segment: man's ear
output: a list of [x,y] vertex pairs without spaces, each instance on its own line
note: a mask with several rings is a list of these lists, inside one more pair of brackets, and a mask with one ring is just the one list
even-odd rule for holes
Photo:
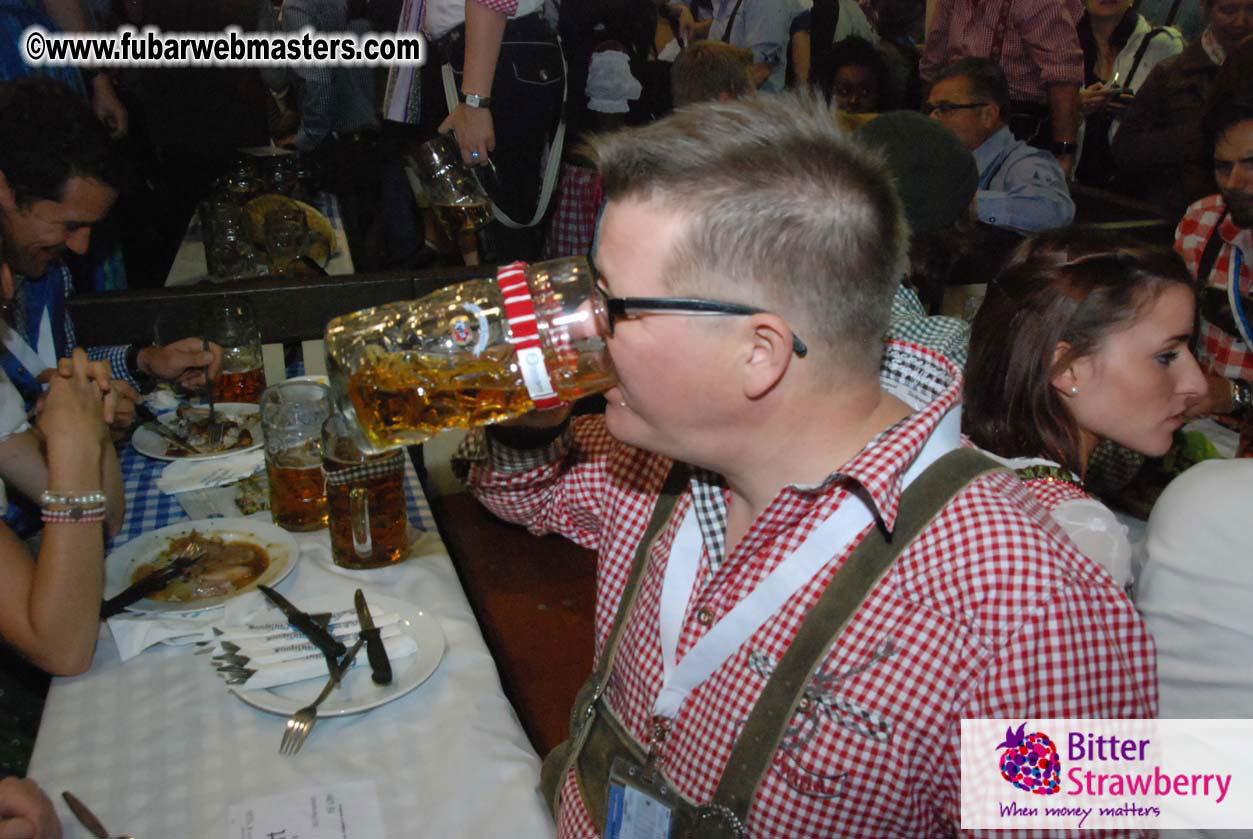
[[759,313],[749,317],[747,337],[750,343],[743,367],[743,385],[745,397],[751,400],[759,399],[771,391],[782,378],[793,358],[793,344],[792,333],[786,322],[778,316],[770,313]]
[[3,171],[0,171],[0,208],[7,212],[16,212],[18,208],[15,194],[10,185]]
[[10,301],[15,297],[16,291],[16,283],[13,277],[11,269],[6,262],[0,259],[0,300],[6,301]]
[[995,126],[1007,120],[1007,115],[1001,113],[1000,105],[990,104],[980,109],[980,119],[985,128],[990,130]]

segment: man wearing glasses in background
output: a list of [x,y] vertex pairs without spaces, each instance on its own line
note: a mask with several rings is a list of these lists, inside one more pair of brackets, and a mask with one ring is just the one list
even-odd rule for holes
[[[538,533],[556,531],[598,552],[597,669],[573,712],[580,736],[545,760],[545,794],[554,807],[559,838],[605,834],[610,802],[626,823],[610,835],[680,835],[699,820],[736,835],[805,837],[953,835],[959,820],[958,728],[962,717],[1147,717],[1157,709],[1153,648],[1133,608],[1107,575],[1059,538],[1013,476],[983,469],[972,450],[960,451],[960,370],[941,356],[913,345],[884,341],[892,298],[905,266],[906,225],[885,164],[836,128],[825,105],[811,96],[784,94],[689,106],[655,124],[600,136],[591,142],[607,199],[594,256],[609,322],[606,341],[618,376],[605,413],[569,420],[563,408],[471,433],[458,456],[470,488],[491,510]],[[856,571],[877,545],[884,577]],[[663,813],[645,833],[633,814]]]
[[1004,71],[988,59],[968,58],[953,63],[939,72],[923,107],[924,112],[949,127],[973,153],[979,170],[979,184],[974,207],[977,218],[986,224],[1023,233],[1032,233],[1070,225],[1075,209],[1063,171],[1053,155],[1014,138],[1005,121],[1009,106],[1009,91]]

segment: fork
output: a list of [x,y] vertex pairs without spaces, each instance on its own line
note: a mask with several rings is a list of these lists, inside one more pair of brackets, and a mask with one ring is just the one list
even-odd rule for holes
[[317,708],[338,684],[351,665],[364,640],[359,638],[355,643],[321,691],[311,704],[296,711],[288,720],[280,746],[280,755],[294,755],[299,751],[311,732],[317,718]]
[[[224,426],[216,421],[214,397],[214,387],[208,376],[208,364],[204,369],[206,393],[209,408],[207,429],[208,441],[211,447],[220,446],[224,433]],[[210,352],[208,338],[202,338],[204,352]]]

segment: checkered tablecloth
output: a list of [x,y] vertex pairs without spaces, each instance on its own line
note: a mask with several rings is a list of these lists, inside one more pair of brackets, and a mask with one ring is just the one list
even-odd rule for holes
[[[157,479],[169,462],[149,458],[139,453],[128,443],[119,455],[127,506],[125,522],[121,531],[109,547],[116,547],[142,534],[188,518],[176,496],[163,493],[156,486]],[[420,530],[433,530],[433,518],[411,461],[405,457],[405,483],[407,516],[411,525]]]

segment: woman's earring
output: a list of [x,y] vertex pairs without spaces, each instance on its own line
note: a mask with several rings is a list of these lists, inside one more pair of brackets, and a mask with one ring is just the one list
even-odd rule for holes
[[1077,396],[1079,390],[1077,385],[1071,385],[1069,392],[1071,396]]

